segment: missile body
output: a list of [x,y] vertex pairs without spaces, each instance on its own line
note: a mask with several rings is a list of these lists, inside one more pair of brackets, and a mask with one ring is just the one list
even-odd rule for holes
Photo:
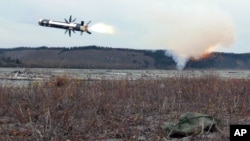
[[65,18],[65,22],[55,21],[47,19],[40,19],[38,23],[40,24],[38,25],[49,27],[64,29],[66,30],[65,33],[65,35],[68,31],[69,32],[69,36],[71,36],[71,32],[72,30],[75,34],[75,31],[80,31],[81,33],[86,32],[89,34],[90,34],[92,33],[88,31],[88,24],[91,22],[89,22],[85,25],[84,26],[84,21],[80,21],[82,22],[80,24],[76,23],[73,22],[77,19],[73,19],[75,20],[71,21],[71,15],[68,22]]

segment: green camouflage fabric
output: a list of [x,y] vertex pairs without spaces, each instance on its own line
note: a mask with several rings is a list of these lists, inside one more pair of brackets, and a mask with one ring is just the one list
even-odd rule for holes
[[196,113],[192,112],[190,112],[181,115],[178,123],[177,124],[170,122],[164,122],[162,126],[161,127],[167,135],[168,137],[173,138],[180,138],[185,137],[190,135],[199,134],[203,133],[204,131],[209,132],[211,132],[216,131],[216,127],[215,127],[217,123],[215,119],[215,118],[205,114]]

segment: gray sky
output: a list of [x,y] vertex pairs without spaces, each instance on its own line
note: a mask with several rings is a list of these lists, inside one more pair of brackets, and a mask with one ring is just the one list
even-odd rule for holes
[[[62,47],[79,46],[94,45],[112,47],[144,49],[174,49],[179,47],[189,51],[193,46],[201,44],[192,44],[185,46],[185,44],[199,40],[198,37],[202,36],[202,41],[212,45],[218,44],[221,46],[215,49],[218,51],[241,53],[250,52],[250,47],[247,46],[250,44],[249,36],[250,37],[250,0],[106,0],[104,1],[98,0],[23,0],[0,0],[0,47],[5,48],[23,46],[33,47],[45,45],[45,46]],[[38,19],[43,18],[60,21],[64,21],[64,17],[68,19],[71,14],[79,23],[82,19],[86,22],[91,20],[93,25],[99,23],[104,23],[108,25],[112,25],[115,29],[115,34],[103,34],[93,32],[92,36],[84,33],[81,37],[79,32],[74,33],[71,38],[64,34],[64,30],[38,26]],[[214,36],[210,40],[206,41],[207,36]],[[174,44],[180,42],[184,44]]]

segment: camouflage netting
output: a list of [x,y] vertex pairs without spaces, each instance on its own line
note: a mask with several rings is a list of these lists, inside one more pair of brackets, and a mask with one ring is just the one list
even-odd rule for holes
[[190,112],[181,115],[179,121],[180,122],[176,124],[171,122],[164,122],[164,123],[161,127],[164,131],[166,133],[167,137],[174,138],[180,138],[185,137],[191,135],[200,134],[204,132],[212,132],[216,131],[216,126],[217,124],[216,119],[208,115],[204,114]]

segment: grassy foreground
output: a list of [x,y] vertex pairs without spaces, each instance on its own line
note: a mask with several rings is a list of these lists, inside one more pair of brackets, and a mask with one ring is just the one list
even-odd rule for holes
[[32,141],[36,140],[47,141],[51,140],[55,141],[72,140],[109,140],[113,139],[122,140],[167,140],[160,126],[164,121],[172,121],[177,122],[180,115],[186,112],[198,112],[211,115],[220,120],[219,128],[222,130],[212,136],[193,136],[193,140],[229,140],[229,124],[250,124],[249,114],[250,102],[250,80],[246,79],[220,79],[214,76],[207,76],[199,78],[167,78],[155,80],[108,80],[90,81],[76,80],[65,77],[60,77],[52,79],[48,82],[33,82],[27,87],[14,87],[0,86],[0,140],[28,140]]

